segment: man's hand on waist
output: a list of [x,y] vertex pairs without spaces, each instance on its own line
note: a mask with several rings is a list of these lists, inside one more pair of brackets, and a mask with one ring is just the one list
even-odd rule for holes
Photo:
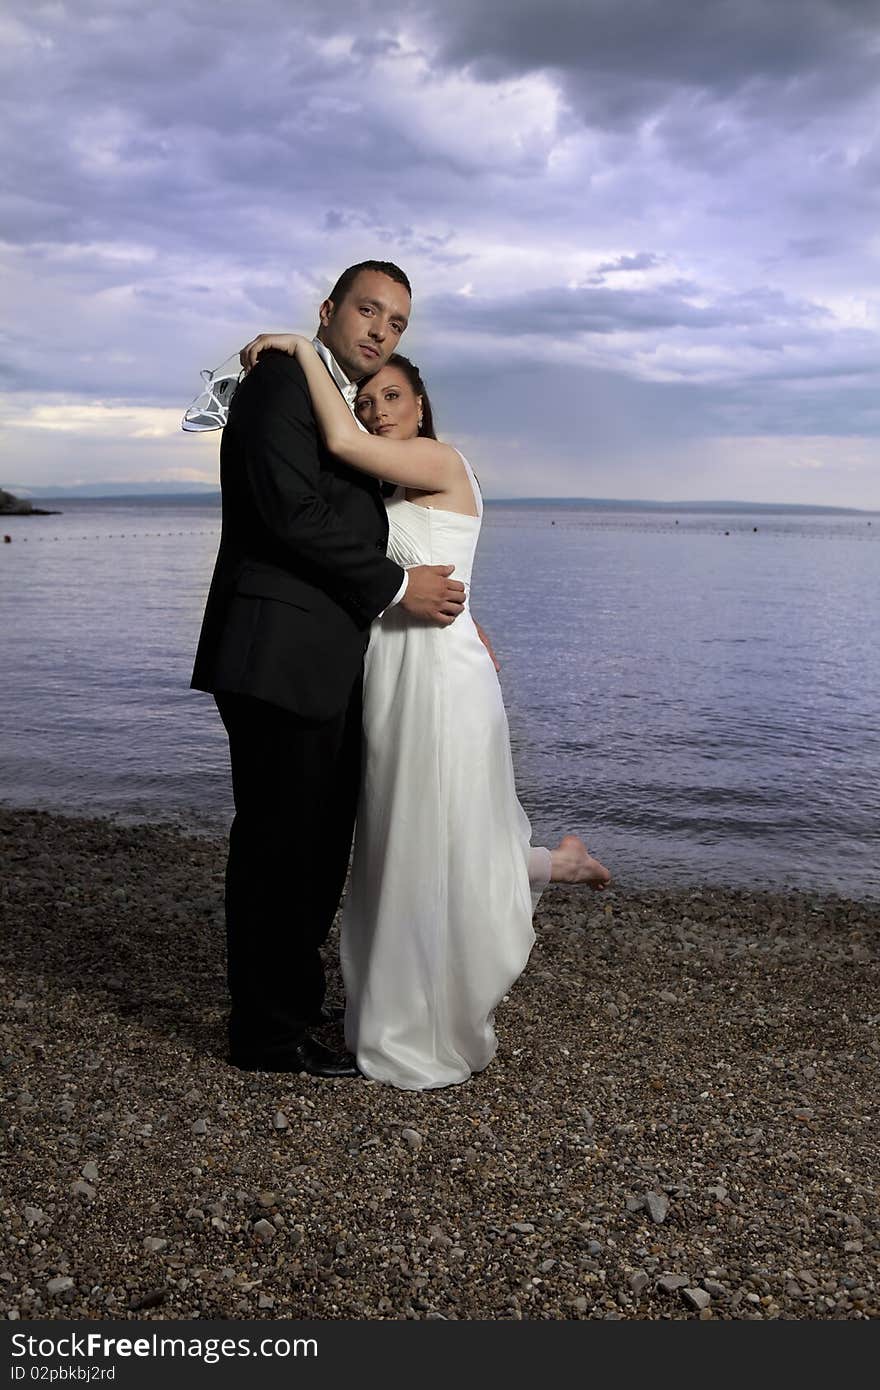
[[465,599],[464,585],[459,581],[449,578],[455,569],[453,565],[437,566],[420,565],[407,569],[408,581],[406,591],[400,601],[400,606],[412,616],[439,626],[449,626],[463,610]]

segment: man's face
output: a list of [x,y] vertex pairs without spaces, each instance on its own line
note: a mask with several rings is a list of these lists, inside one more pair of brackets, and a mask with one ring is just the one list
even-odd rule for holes
[[406,288],[381,272],[362,270],[356,277],[348,292],[338,304],[328,299],[321,305],[319,335],[349,378],[357,381],[381,368],[396,349],[408,322],[411,300]]

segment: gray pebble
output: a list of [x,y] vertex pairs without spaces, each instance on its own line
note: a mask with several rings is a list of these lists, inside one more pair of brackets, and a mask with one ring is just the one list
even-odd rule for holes
[[667,1292],[672,1292],[689,1285],[689,1276],[677,1274],[664,1274],[657,1279],[657,1287]]
[[58,1276],[51,1279],[47,1282],[47,1289],[49,1294],[53,1295],[64,1292],[74,1287],[74,1279],[69,1276]]
[[657,1224],[664,1222],[669,1210],[669,1199],[664,1194],[647,1191],[644,1196],[645,1205],[653,1222]]
[[416,1150],[420,1148],[423,1142],[423,1136],[418,1130],[408,1127],[401,1130],[401,1136],[406,1143],[411,1149]]
[[81,1176],[89,1182],[94,1184],[98,1179],[98,1171],[97,1166],[92,1160],[84,1164],[81,1170]]
[[277,1229],[271,1221],[265,1219],[261,1219],[254,1224],[253,1231],[263,1241],[267,1243],[273,1239],[277,1233]]
[[682,1291],[682,1297],[686,1303],[695,1309],[700,1310],[707,1308],[711,1300],[710,1295],[705,1289],[701,1288],[686,1287]]

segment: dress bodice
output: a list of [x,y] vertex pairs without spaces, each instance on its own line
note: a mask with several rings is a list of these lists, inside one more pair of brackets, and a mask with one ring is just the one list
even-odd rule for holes
[[386,501],[389,523],[388,556],[404,567],[425,564],[452,564],[455,568],[452,578],[463,581],[468,598],[474,557],[482,522],[482,500],[470,464],[462,457],[474,493],[479,515],[472,516],[407,501],[401,487]]

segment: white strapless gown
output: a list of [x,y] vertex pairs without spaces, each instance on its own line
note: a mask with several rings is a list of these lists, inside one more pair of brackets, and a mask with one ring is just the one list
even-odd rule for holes
[[[488,1065],[497,1049],[492,1012],[524,968],[535,939],[531,918],[541,892],[529,887],[530,824],[516,796],[507,720],[497,674],[470,615],[469,603],[447,629],[414,621],[397,605],[374,623],[366,658],[364,701],[364,763],[350,886],[343,913],[340,952],[346,994],[345,1039],[365,1076],[406,1089],[434,1088],[462,1082]],[[482,505],[472,471],[465,460],[481,515],[470,517],[406,501],[401,489],[389,502],[389,555],[403,566],[450,563],[469,594],[472,565],[481,525]]]

